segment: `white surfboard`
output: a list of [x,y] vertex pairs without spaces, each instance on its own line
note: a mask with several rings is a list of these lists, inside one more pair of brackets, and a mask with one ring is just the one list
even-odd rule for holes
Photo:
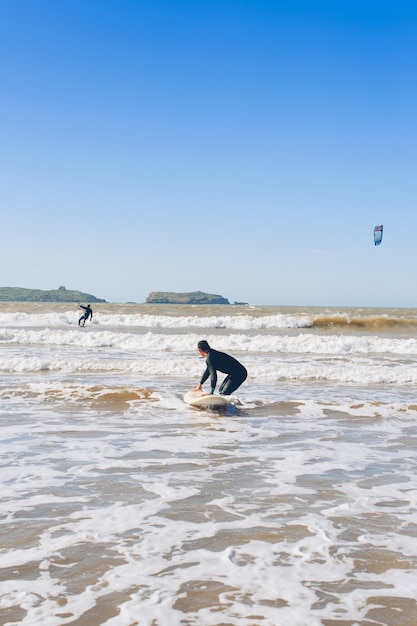
[[224,396],[217,395],[204,393],[203,391],[197,391],[193,390],[186,393],[183,398],[184,402],[194,407],[203,408],[219,408],[227,406],[229,404],[229,400]]

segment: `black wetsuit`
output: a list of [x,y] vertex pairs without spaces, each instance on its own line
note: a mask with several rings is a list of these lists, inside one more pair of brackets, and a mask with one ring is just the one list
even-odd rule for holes
[[79,326],[83,320],[83,326],[85,325],[85,321],[86,321],[91,317],[92,320],[93,314],[92,310],[89,304],[87,307],[80,305],[80,309],[81,308],[85,310],[85,312],[79,319],[78,324]]
[[220,395],[230,395],[244,382],[247,377],[247,371],[241,363],[229,355],[210,348],[206,360],[207,367],[199,383],[202,384],[210,377],[211,381],[211,393],[214,393],[217,382],[217,370],[227,374],[219,389]]

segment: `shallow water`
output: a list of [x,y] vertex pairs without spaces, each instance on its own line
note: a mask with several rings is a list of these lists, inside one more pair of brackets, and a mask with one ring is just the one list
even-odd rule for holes
[[[1,514],[0,519],[0,623],[29,625],[194,626],[365,626],[372,625],[413,626],[417,623],[417,453],[416,349],[413,326],[417,311],[361,311],[362,326],[345,326],[342,335],[332,319],[359,319],[359,312],[257,307],[164,307],[97,305],[92,326],[77,328],[78,314],[68,305],[0,305]],[[249,380],[237,391],[228,412],[197,411],[183,404],[182,395],[197,384],[204,365],[195,348],[201,338],[239,358],[249,370]]]

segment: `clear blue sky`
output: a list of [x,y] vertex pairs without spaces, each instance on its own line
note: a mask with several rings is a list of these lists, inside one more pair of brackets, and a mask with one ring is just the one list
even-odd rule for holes
[[[372,306],[417,306],[417,199],[417,5],[416,1],[347,0],[0,0],[0,120],[1,286],[80,289],[113,302],[144,301],[150,291],[205,291],[256,304],[298,304]],[[384,224],[384,239],[380,247],[373,246],[373,227]]]

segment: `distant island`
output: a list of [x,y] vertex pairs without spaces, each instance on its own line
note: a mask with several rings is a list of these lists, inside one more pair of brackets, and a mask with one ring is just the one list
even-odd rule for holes
[[64,286],[60,286],[57,290],[46,290],[6,287],[0,287],[0,302],[76,302],[105,303],[106,300],[98,298],[90,294],[75,290],[67,290]]
[[226,304],[230,304],[230,301],[220,295],[214,294],[210,294],[199,291],[194,292],[187,292],[183,293],[169,292],[151,292],[146,299],[146,303],[153,304]]
[[[57,290],[50,290],[32,289],[13,287],[0,287],[0,302],[33,302],[78,303],[82,302],[95,303],[106,303],[107,301],[90,294],[76,290],[69,290],[64,286],[60,286]],[[174,292],[151,292],[146,299],[145,304],[167,304],[212,305],[230,305],[229,299],[217,294],[211,294],[200,291],[182,293]],[[233,305],[246,305],[249,303],[243,302],[234,302]],[[134,301],[128,304],[136,304]]]

